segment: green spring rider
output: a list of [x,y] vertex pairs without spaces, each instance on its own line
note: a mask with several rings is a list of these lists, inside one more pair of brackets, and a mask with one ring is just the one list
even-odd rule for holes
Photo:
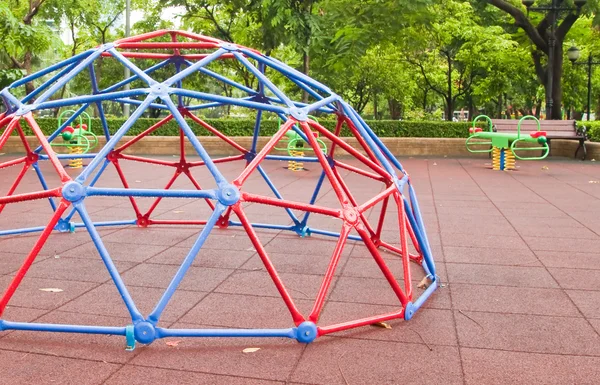
[[[68,153],[72,155],[85,154],[94,149],[98,144],[98,139],[91,129],[91,117],[86,112],[82,112],[78,117],[78,124],[74,126],[68,126],[64,128],[60,136],[64,142],[53,142],[50,144],[54,147],[68,147]],[[83,168],[83,158],[70,158],[68,166],[71,168]],[[62,127],[62,122],[65,117],[69,117],[76,113],[74,110],[65,110],[59,115],[58,122],[58,127]],[[87,124],[84,124],[82,115],[86,117]]]
[[[314,150],[297,132],[290,130],[285,133],[285,139],[283,139],[277,144],[286,144],[286,147],[275,147],[275,150],[287,151],[288,155],[295,158],[303,157],[305,151],[310,151],[314,152]],[[302,162],[293,160],[289,160],[288,163],[288,169],[292,171],[300,171],[304,170],[304,166]],[[327,153],[327,147],[324,141],[319,138],[318,132],[312,132],[317,141],[322,152]],[[316,118],[312,116],[308,116],[312,119],[318,122]],[[281,118],[278,122],[281,128]]]
[[[529,115],[524,117],[519,120],[516,133],[508,132],[496,132],[491,119],[485,115],[479,115],[473,120],[473,124],[469,131],[470,135],[466,141],[466,147],[469,152],[474,153],[492,153],[492,168],[495,170],[513,170],[515,167],[516,159],[523,160],[541,160],[547,157],[549,153],[549,148],[546,137],[547,133],[540,130],[540,122],[536,117]],[[527,134],[521,134],[521,123],[527,119],[536,121],[538,129]],[[525,151],[531,151],[533,150],[537,151],[542,150],[542,155],[537,157],[528,157],[518,155]],[[481,128],[476,126],[477,121],[486,119],[489,130],[485,131]],[[541,147],[517,147],[517,143],[528,143],[541,145]],[[477,146],[492,146],[488,149],[477,149]],[[472,140],[480,139],[476,141]]]

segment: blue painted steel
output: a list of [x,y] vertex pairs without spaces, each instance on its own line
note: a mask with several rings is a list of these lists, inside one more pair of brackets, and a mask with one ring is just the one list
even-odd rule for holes
[[286,113],[287,109],[283,107],[262,103],[255,102],[248,100],[228,97],[184,89],[176,89],[172,92],[177,95],[182,95],[197,99],[218,102],[229,105],[233,105],[278,113]]
[[[144,102],[139,100],[127,98],[120,98],[118,99],[114,99],[115,102],[133,105],[138,106],[142,105]],[[168,110],[168,107],[162,104],[156,103],[151,103],[147,106],[150,108],[165,110]]]
[[[120,88],[140,78],[136,73],[134,75],[126,79],[98,92],[99,93],[104,93],[111,92]],[[164,61],[154,65],[142,71],[148,75],[159,69],[164,67],[172,63],[171,58]]]
[[[137,222],[136,218],[131,220],[113,221],[109,221],[93,222],[94,227],[103,227],[118,226],[122,226],[135,225]],[[85,223],[74,223],[75,228],[79,228],[86,227]]]
[[[312,234],[317,234],[326,236],[339,238],[340,237],[340,233],[339,232],[335,232],[322,230],[310,228],[311,229],[309,229]],[[360,236],[356,235],[349,235],[347,239],[361,241],[362,239]]]
[[245,58],[242,54],[238,52],[233,52],[234,56],[262,83],[274,94],[279,98],[281,102],[285,104],[289,107],[293,107],[294,105],[290,99],[278,88],[260,71]]
[[21,234],[37,232],[42,231],[47,227],[45,226],[41,226],[39,227],[35,227],[25,228],[6,230],[1,230],[0,232],[0,236],[11,235]]
[[50,101],[36,104],[35,110],[44,109],[50,109],[68,106],[78,105],[88,103],[92,103],[102,101],[113,100],[130,96],[138,96],[145,95],[149,92],[143,89],[134,89],[126,91],[118,91],[110,93],[97,94],[86,96],[79,96],[71,98]]
[[34,323],[16,322],[0,320],[0,330],[11,330],[34,331],[56,332],[73,333],[96,334],[121,335],[125,335],[125,327],[108,327],[98,326],[76,325],[51,324],[43,323]]
[[[104,109],[101,101],[97,101],[96,104],[98,110],[98,114],[100,119],[103,130],[104,135],[106,140],[110,140],[110,134],[108,125],[104,111]],[[92,87],[92,93],[95,94],[99,93],[99,88],[93,64],[90,64],[88,67],[89,74]]]
[[319,162],[318,158],[314,157],[295,157],[283,155],[268,155],[264,158],[269,160],[290,161],[294,161],[301,160],[302,162],[317,163]]
[[[322,172],[318,180],[314,191],[309,202],[309,204],[313,205],[315,203],[323,183],[326,175],[325,171],[322,171]],[[301,226],[304,227],[308,224],[307,223],[308,219],[311,213],[310,212],[306,212],[301,222]]]
[[[251,226],[254,228],[275,229],[273,230],[289,230],[293,231],[296,227],[297,226],[291,225],[281,225],[271,224],[255,223],[251,223]],[[230,220],[228,225],[237,226],[242,226],[242,223],[238,221],[234,221]]]
[[[107,167],[110,163],[109,159],[108,161],[107,159],[94,176],[88,186],[93,187]],[[70,222],[73,216],[76,212],[76,207],[72,207],[71,211],[65,218],[66,222]]]
[[[411,208],[404,197],[403,200],[407,217],[415,234],[416,239],[423,254],[425,263],[423,267],[427,275],[431,276],[435,276],[435,268],[434,264],[430,263],[432,260],[430,257],[430,250],[428,246],[421,233],[422,232],[418,225]],[[429,257],[424,257],[429,254]]]
[[436,277],[436,279],[432,281],[430,285],[413,304],[414,306],[414,311],[417,311],[424,303],[437,288],[438,286],[438,280]]
[[217,191],[212,189],[206,190],[179,190],[145,189],[115,188],[86,187],[87,196],[123,196],[127,197],[131,196],[144,197],[157,197],[180,198],[206,198],[216,200],[217,198]]
[[52,72],[73,63],[77,62],[94,53],[95,52],[94,48],[89,50],[81,53],[46,68],[35,73],[22,78],[16,81],[9,86],[10,89],[15,88],[23,85],[31,81],[35,80]]
[[[251,95],[257,94],[257,91],[251,89],[224,76],[203,67],[201,67],[198,71],[205,74],[210,76],[216,79],[241,90]],[[191,65],[195,64],[188,60],[183,61],[189,66],[193,66]]]
[[263,111],[262,110],[258,110],[254,128],[252,141],[251,148],[250,152],[254,154],[257,152],[257,146],[258,138],[260,134],[262,115]]
[[[257,169],[271,190],[275,195],[278,199],[284,199],[273,183],[268,176],[261,165],[258,165]],[[285,208],[285,210],[296,225],[300,223],[298,219],[295,214],[294,214],[290,208]]]
[[137,75],[139,79],[143,81],[150,86],[158,83],[150,77],[142,70],[125,57],[119,52],[116,49],[112,48],[108,50],[111,55],[128,68],[136,75]]
[[[50,144],[57,136],[59,136],[64,129],[68,126],[82,113],[88,108],[89,104],[86,104],[82,106],[70,116],[68,118],[56,131],[47,138],[47,140]],[[41,145],[34,150],[35,153],[40,153],[42,149],[43,149]]]
[[227,207],[218,202],[213,213],[202,230],[187,256],[185,258],[163,295],[154,309],[148,317],[148,321],[155,325],[157,324],[163,311],[191,265],[205,242],[214,226],[223,212],[224,212]]
[[80,201],[73,204],[75,206],[87,229],[89,234],[117,289],[126,306],[128,311],[134,322],[143,320],[143,317],[137,308],[126,287],[103,242],[88,214],[84,204]]
[[[38,162],[36,162],[32,164],[32,165],[37,175],[44,190],[49,190],[48,186],[42,172],[41,171],[39,167]],[[51,207],[53,211],[56,211],[57,206],[53,198],[49,197],[48,199]]]
[[38,87],[32,92],[22,99],[22,103],[26,104],[34,98],[41,92],[47,88],[50,85],[70,71],[77,65],[74,63],[64,69],[55,75]]
[[226,52],[224,49],[218,49],[218,50],[204,58],[200,60],[184,70],[176,74],[163,82],[163,84],[169,86],[175,83],[180,80],[181,80],[197,71],[201,68],[204,67],[213,61],[217,59]]
[[175,337],[280,337],[294,339],[296,338],[296,328],[280,329],[176,329],[156,328],[158,338]]
[[[91,159],[97,156],[97,154],[93,153],[89,153],[85,154],[56,154],[57,159],[77,159],[82,158],[87,159]],[[50,160],[49,156],[42,154],[40,155],[39,156],[39,160]]]

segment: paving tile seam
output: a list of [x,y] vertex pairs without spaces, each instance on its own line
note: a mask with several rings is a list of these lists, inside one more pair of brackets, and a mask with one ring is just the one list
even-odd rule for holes
[[[586,318],[583,312],[559,282],[549,269],[525,240],[521,234],[518,234],[519,238],[526,244],[528,248],[542,265],[555,283],[559,286],[558,287],[563,289],[564,294],[571,303],[577,310],[585,320],[586,322],[592,329],[595,334],[600,337],[600,331],[594,327],[590,321]],[[475,180],[459,160],[459,163],[462,168],[467,174],[477,185],[480,189],[485,195],[489,200],[489,197],[483,189]],[[530,190],[533,193],[543,199],[547,201],[547,200],[525,185],[521,182],[513,175],[509,173],[510,177],[516,181],[522,184]],[[511,226],[516,230],[516,229],[511,222]],[[492,204],[496,205],[493,201]]]
[[11,348],[0,347],[0,351],[5,351],[15,353],[26,353],[23,355],[33,355],[60,358],[77,361],[82,361],[98,363],[103,363],[113,365],[126,365],[121,362],[116,362],[104,360],[87,358],[85,357],[78,357],[76,358],[72,356],[68,356],[61,354],[54,353],[48,352],[34,352],[30,351],[26,352],[22,350],[11,349]]
[[[427,341],[423,342],[419,342],[398,340],[392,340],[380,338],[372,338],[349,336],[332,334],[323,337],[342,339],[355,340],[366,342],[388,343],[392,344],[396,343],[422,346],[427,348],[432,347],[441,347],[456,348],[459,346],[456,344],[451,344],[435,343]],[[411,331],[411,335],[413,335],[419,338],[417,334],[413,331],[415,330],[409,328],[408,331]],[[367,327],[369,325],[361,327]],[[403,321],[406,322],[411,322],[409,321]],[[386,331],[381,331],[384,333]]]
[[445,287],[448,289],[448,294],[450,299],[450,303],[452,322],[455,334],[459,359],[460,363],[461,375],[463,385],[466,385],[466,374],[463,361],[462,353],[460,347],[460,341],[454,308],[454,303],[450,281],[450,277],[445,266],[447,265],[444,249],[444,241],[441,235],[441,227],[439,217],[435,195],[429,161],[427,161],[427,172],[431,193],[432,191],[432,198],[436,219],[437,231],[440,235],[440,251],[442,259],[441,263],[443,264],[447,274],[448,282]]
[[[536,192],[528,186],[523,182],[514,176],[513,174],[509,173],[510,177],[526,188],[531,192],[545,201],[552,206],[566,215],[570,218],[574,220],[582,226],[586,228],[593,233],[600,237],[600,234],[587,226],[586,224],[570,215],[568,212],[562,209],[543,196]],[[598,200],[599,198],[592,196],[594,199]],[[554,179],[559,180],[557,179],[552,176]],[[562,180],[561,183],[565,183]],[[561,239],[563,238],[558,238]]]
[[472,310],[462,308],[464,309],[453,309],[451,310],[459,313],[463,313],[492,314],[499,314],[521,316],[531,316],[548,318],[569,319],[577,320],[578,319],[582,319],[587,318],[583,315],[579,316],[559,315],[553,314],[529,313],[512,312],[502,311],[477,310]]
[[[510,264],[503,264],[481,263],[466,262],[456,261],[447,261],[445,265],[475,265],[479,266],[508,267],[536,268],[543,268],[543,265],[523,264],[512,265]],[[593,271],[600,270],[600,267],[574,267],[552,266],[547,266],[548,268],[553,269],[572,270]]]
[[596,358],[600,358],[600,354],[596,355],[584,354],[560,353],[550,352],[537,351],[533,350],[523,350],[507,349],[493,348],[489,348],[478,346],[471,346],[461,345],[458,350],[465,349],[473,349],[485,351],[495,351],[511,353],[537,354],[552,356],[559,356],[573,357]]

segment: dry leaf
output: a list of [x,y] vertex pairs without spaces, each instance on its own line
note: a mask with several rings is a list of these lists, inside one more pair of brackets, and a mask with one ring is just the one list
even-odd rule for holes
[[241,352],[246,353],[253,353],[261,349],[262,348],[246,348]]
[[437,163],[435,162],[434,161],[433,166],[437,166]]
[[59,259],[60,257],[60,255],[55,255],[54,257],[55,259]]
[[419,283],[417,286],[417,288],[424,289],[428,288],[431,281],[430,280],[428,277],[424,277]]
[[543,170],[547,170],[550,168],[547,166],[542,166],[541,170],[542,169]]
[[185,212],[182,210],[177,210],[173,211],[173,213],[179,214]]
[[63,289],[55,288],[41,288],[38,290],[46,292],[50,292],[54,293],[63,292]]
[[388,329],[392,329],[392,328],[388,323],[382,322],[377,322],[372,324],[371,325],[371,326],[383,328]]
[[595,159],[591,159],[592,163],[593,162],[597,161]]
[[140,183],[143,181],[139,180],[135,180],[135,183]]
[[168,346],[172,347],[176,347],[178,346],[180,342],[183,342],[180,340],[177,340],[173,341],[167,341],[165,344]]
[[589,183],[592,184],[596,184],[600,183],[600,181],[598,180],[590,180]]

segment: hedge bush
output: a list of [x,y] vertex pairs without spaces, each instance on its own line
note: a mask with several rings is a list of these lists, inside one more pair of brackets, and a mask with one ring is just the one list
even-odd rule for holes
[[[378,136],[383,137],[428,137],[451,138],[466,138],[471,124],[462,122],[426,121],[419,122],[413,121],[366,121]],[[205,119],[206,122],[224,134],[230,136],[252,136],[255,121],[253,119]],[[150,135],[159,136],[174,136],[179,135],[179,128],[176,120],[172,120],[155,131]],[[126,135],[133,135],[139,134],[160,120],[158,119],[141,118],[137,121]],[[45,135],[49,135],[57,129],[58,125],[57,119],[51,118],[38,118],[37,122]],[[261,136],[271,136],[277,131],[278,125],[277,120],[262,120],[261,125]],[[125,123],[124,119],[109,119],[108,124],[112,134]],[[212,135],[209,131],[189,120],[190,126],[196,135]],[[92,128],[96,134],[102,133],[102,127],[99,119],[92,119]],[[318,122],[330,130],[334,130],[336,121],[332,120],[321,120]],[[350,131],[346,128],[342,131],[342,136],[350,136]],[[33,134],[27,125],[23,125],[27,135]]]
[[589,140],[592,141],[596,142],[600,142],[600,121],[582,121],[577,123],[579,124],[577,125],[582,125],[586,127]]

